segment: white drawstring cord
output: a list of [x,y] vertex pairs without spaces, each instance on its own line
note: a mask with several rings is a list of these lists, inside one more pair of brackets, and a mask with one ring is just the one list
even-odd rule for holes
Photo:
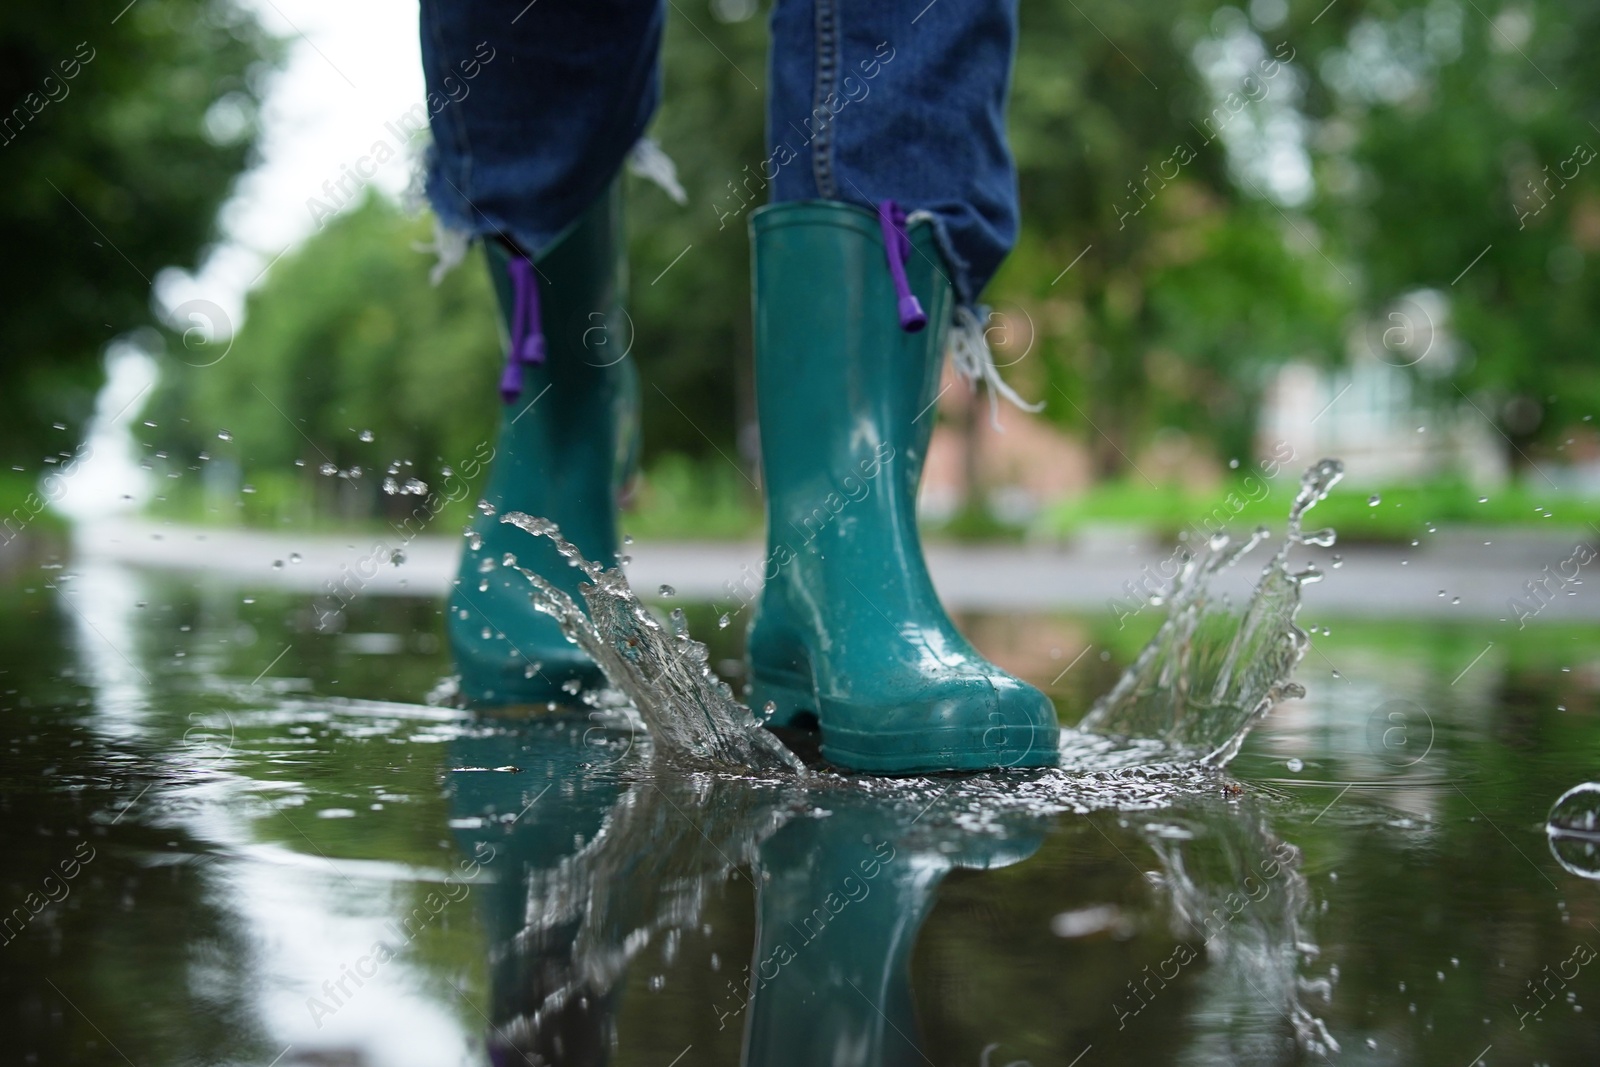
[[1002,397],[1023,411],[1036,413],[1044,409],[1044,402],[1031,404],[1023,400],[1000,376],[982,326],[989,314],[988,307],[979,305],[976,310],[965,306],[955,307],[949,342],[949,350],[953,367],[974,389],[980,380],[988,386],[991,425],[998,431],[1004,432],[998,419],[998,400]]
[[681,206],[686,205],[688,201],[687,195],[677,176],[677,170],[673,161],[655,141],[648,137],[641,137],[630,150],[625,162],[630,173],[648,180],[660,187],[674,202]]
[[468,253],[471,239],[468,232],[447,227],[436,215],[433,221],[434,233],[432,243],[418,243],[413,246],[416,251],[435,254],[437,260],[430,269],[429,280],[431,285],[438,286],[449,272],[463,262]]

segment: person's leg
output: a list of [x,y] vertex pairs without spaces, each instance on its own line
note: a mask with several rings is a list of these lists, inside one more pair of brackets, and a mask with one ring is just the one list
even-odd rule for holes
[[773,706],[772,723],[789,726],[815,715],[825,758],[848,767],[894,773],[1055,763],[1058,727],[1045,695],[987,662],[961,637],[938,601],[922,553],[914,512],[953,308],[973,301],[1008,249],[1016,228],[1014,181],[1001,127],[1014,35],[1014,3],[929,5],[855,0],[785,0],[774,11],[771,121],[776,202],[753,214],[756,382],[768,516],[768,579],[749,636],[753,704]]
[[429,157],[426,190],[432,207],[447,227],[477,237],[500,236],[537,257],[608,188],[630,148],[639,140],[660,101],[659,51],[663,21],[661,0],[586,0],[582,3],[528,3],[524,0],[422,0],[420,15],[422,54],[434,144]]
[[500,514],[515,510],[551,519],[588,558],[613,566],[617,549],[617,494],[637,428],[637,393],[631,362],[619,357],[625,282],[619,168],[648,121],[657,102],[660,0],[615,0],[580,4],[423,0],[420,16],[434,138],[426,189],[443,225],[483,241],[510,343],[501,392],[505,407],[484,499],[491,510],[476,519],[447,608],[447,630],[466,699],[489,704],[571,701],[579,690],[603,682],[599,668],[563,637],[554,621],[532,609],[525,579],[502,563],[511,555],[577,599],[580,576],[549,544],[499,522]]
[[774,202],[811,199],[839,200],[872,209],[891,198],[911,216],[925,211],[933,220],[945,270],[960,305],[973,305],[1015,242],[1019,217],[1015,172],[1005,136],[1004,117],[1017,31],[1016,0],[974,0],[968,3],[929,3],[925,0],[778,0],[772,19],[773,46],[768,107],[768,142],[777,173],[772,181]]

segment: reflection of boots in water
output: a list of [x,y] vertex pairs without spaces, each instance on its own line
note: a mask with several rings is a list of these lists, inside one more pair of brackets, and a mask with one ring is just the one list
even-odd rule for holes
[[657,936],[695,924],[711,887],[722,883],[733,868],[753,865],[757,846],[787,819],[796,797],[786,788],[750,789],[745,783],[718,778],[644,775],[623,790],[616,770],[630,747],[631,730],[610,730],[566,716],[507,723],[497,731],[452,741],[452,820],[459,846],[482,865],[488,884],[477,886],[489,942],[491,999],[487,1040],[496,1064],[595,1064],[605,1062],[613,1045],[617,992],[630,961]]
[[[1055,764],[1058,728],[1053,706],[1041,692],[987,662],[959,633],[939,602],[925,563],[916,524],[915,501],[933,423],[952,293],[930,223],[908,224],[886,204],[881,218],[859,207],[831,201],[799,201],[764,207],[752,217],[755,270],[755,364],[768,525],[766,581],[749,637],[753,707],[775,704],[774,726],[788,726],[816,717],[825,758],[844,767],[890,773]],[[909,317],[914,293],[926,314],[924,327]]]
[[596,751],[574,735],[571,718],[507,723],[504,729],[451,741],[451,823],[460,849],[482,866],[484,880],[473,887],[489,944],[490,1024],[487,1040],[494,1064],[601,1064],[609,1058],[612,1000],[610,992],[574,978],[573,952],[582,917],[558,907],[547,890],[553,878],[598,832],[621,791],[613,780],[585,772],[584,764],[596,762]]
[[1039,839],[1001,840],[948,831],[913,835],[881,810],[830,804],[832,815],[793,820],[760,847],[757,943],[753,963],[729,983],[716,1009],[724,1027],[747,1015],[744,1062],[752,1067],[772,1065],[926,1064],[914,1011],[909,965],[919,930],[934,904],[939,883],[955,867],[994,868],[1021,861],[1038,849]]
[[500,523],[499,515],[514,509],[553,520],[588,559],[614,566],[617,546],[617,495],[636,446],[638,394],[635,369],[623,350],[623,241],[620,184],[615,182],[551,247],[531,261],[495,240],[486,242],[487,257],[511,344],[501,392],[505,405],[491,473],[483,495],[497,513],[475,519],[476,540],[464,550],[447,614],[448,632],[464,695],[474,703],[492,705],[569,699],[561,688],[575,680],[586,689],[603,684],[599,668],[564,637],[554,620],[532,609],[526,579],[500,564],[507,552],[581,603],[577,588],[582,576],[548,543]]

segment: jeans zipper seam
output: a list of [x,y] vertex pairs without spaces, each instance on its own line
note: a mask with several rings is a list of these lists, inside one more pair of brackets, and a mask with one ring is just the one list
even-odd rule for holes
[[820,198],[837,199],[837,186],[834,175],[832,114],[824,101],[833,94],[839,60],[838,0],[815,0],[816,65],[812,117],[819,120],[812,151],[813,176]]

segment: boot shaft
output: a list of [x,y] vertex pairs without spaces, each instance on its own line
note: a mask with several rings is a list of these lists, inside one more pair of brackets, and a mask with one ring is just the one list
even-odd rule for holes
[[752,215],[758,408],[767,501],[769,551],[778,555],[818,541],[843,513],[871,496],[884,496],[870,506],[894,512],[897,522],[913,522],[917,490],[937,409],[935,401],[951,305],[951,289],[929,222],[915,222],[905,228],[909,247],[903,275],[926,315],[927,326],[916,333],[901,327],[900,304],[879,219],[866,210],[830,200],[769,205]]

